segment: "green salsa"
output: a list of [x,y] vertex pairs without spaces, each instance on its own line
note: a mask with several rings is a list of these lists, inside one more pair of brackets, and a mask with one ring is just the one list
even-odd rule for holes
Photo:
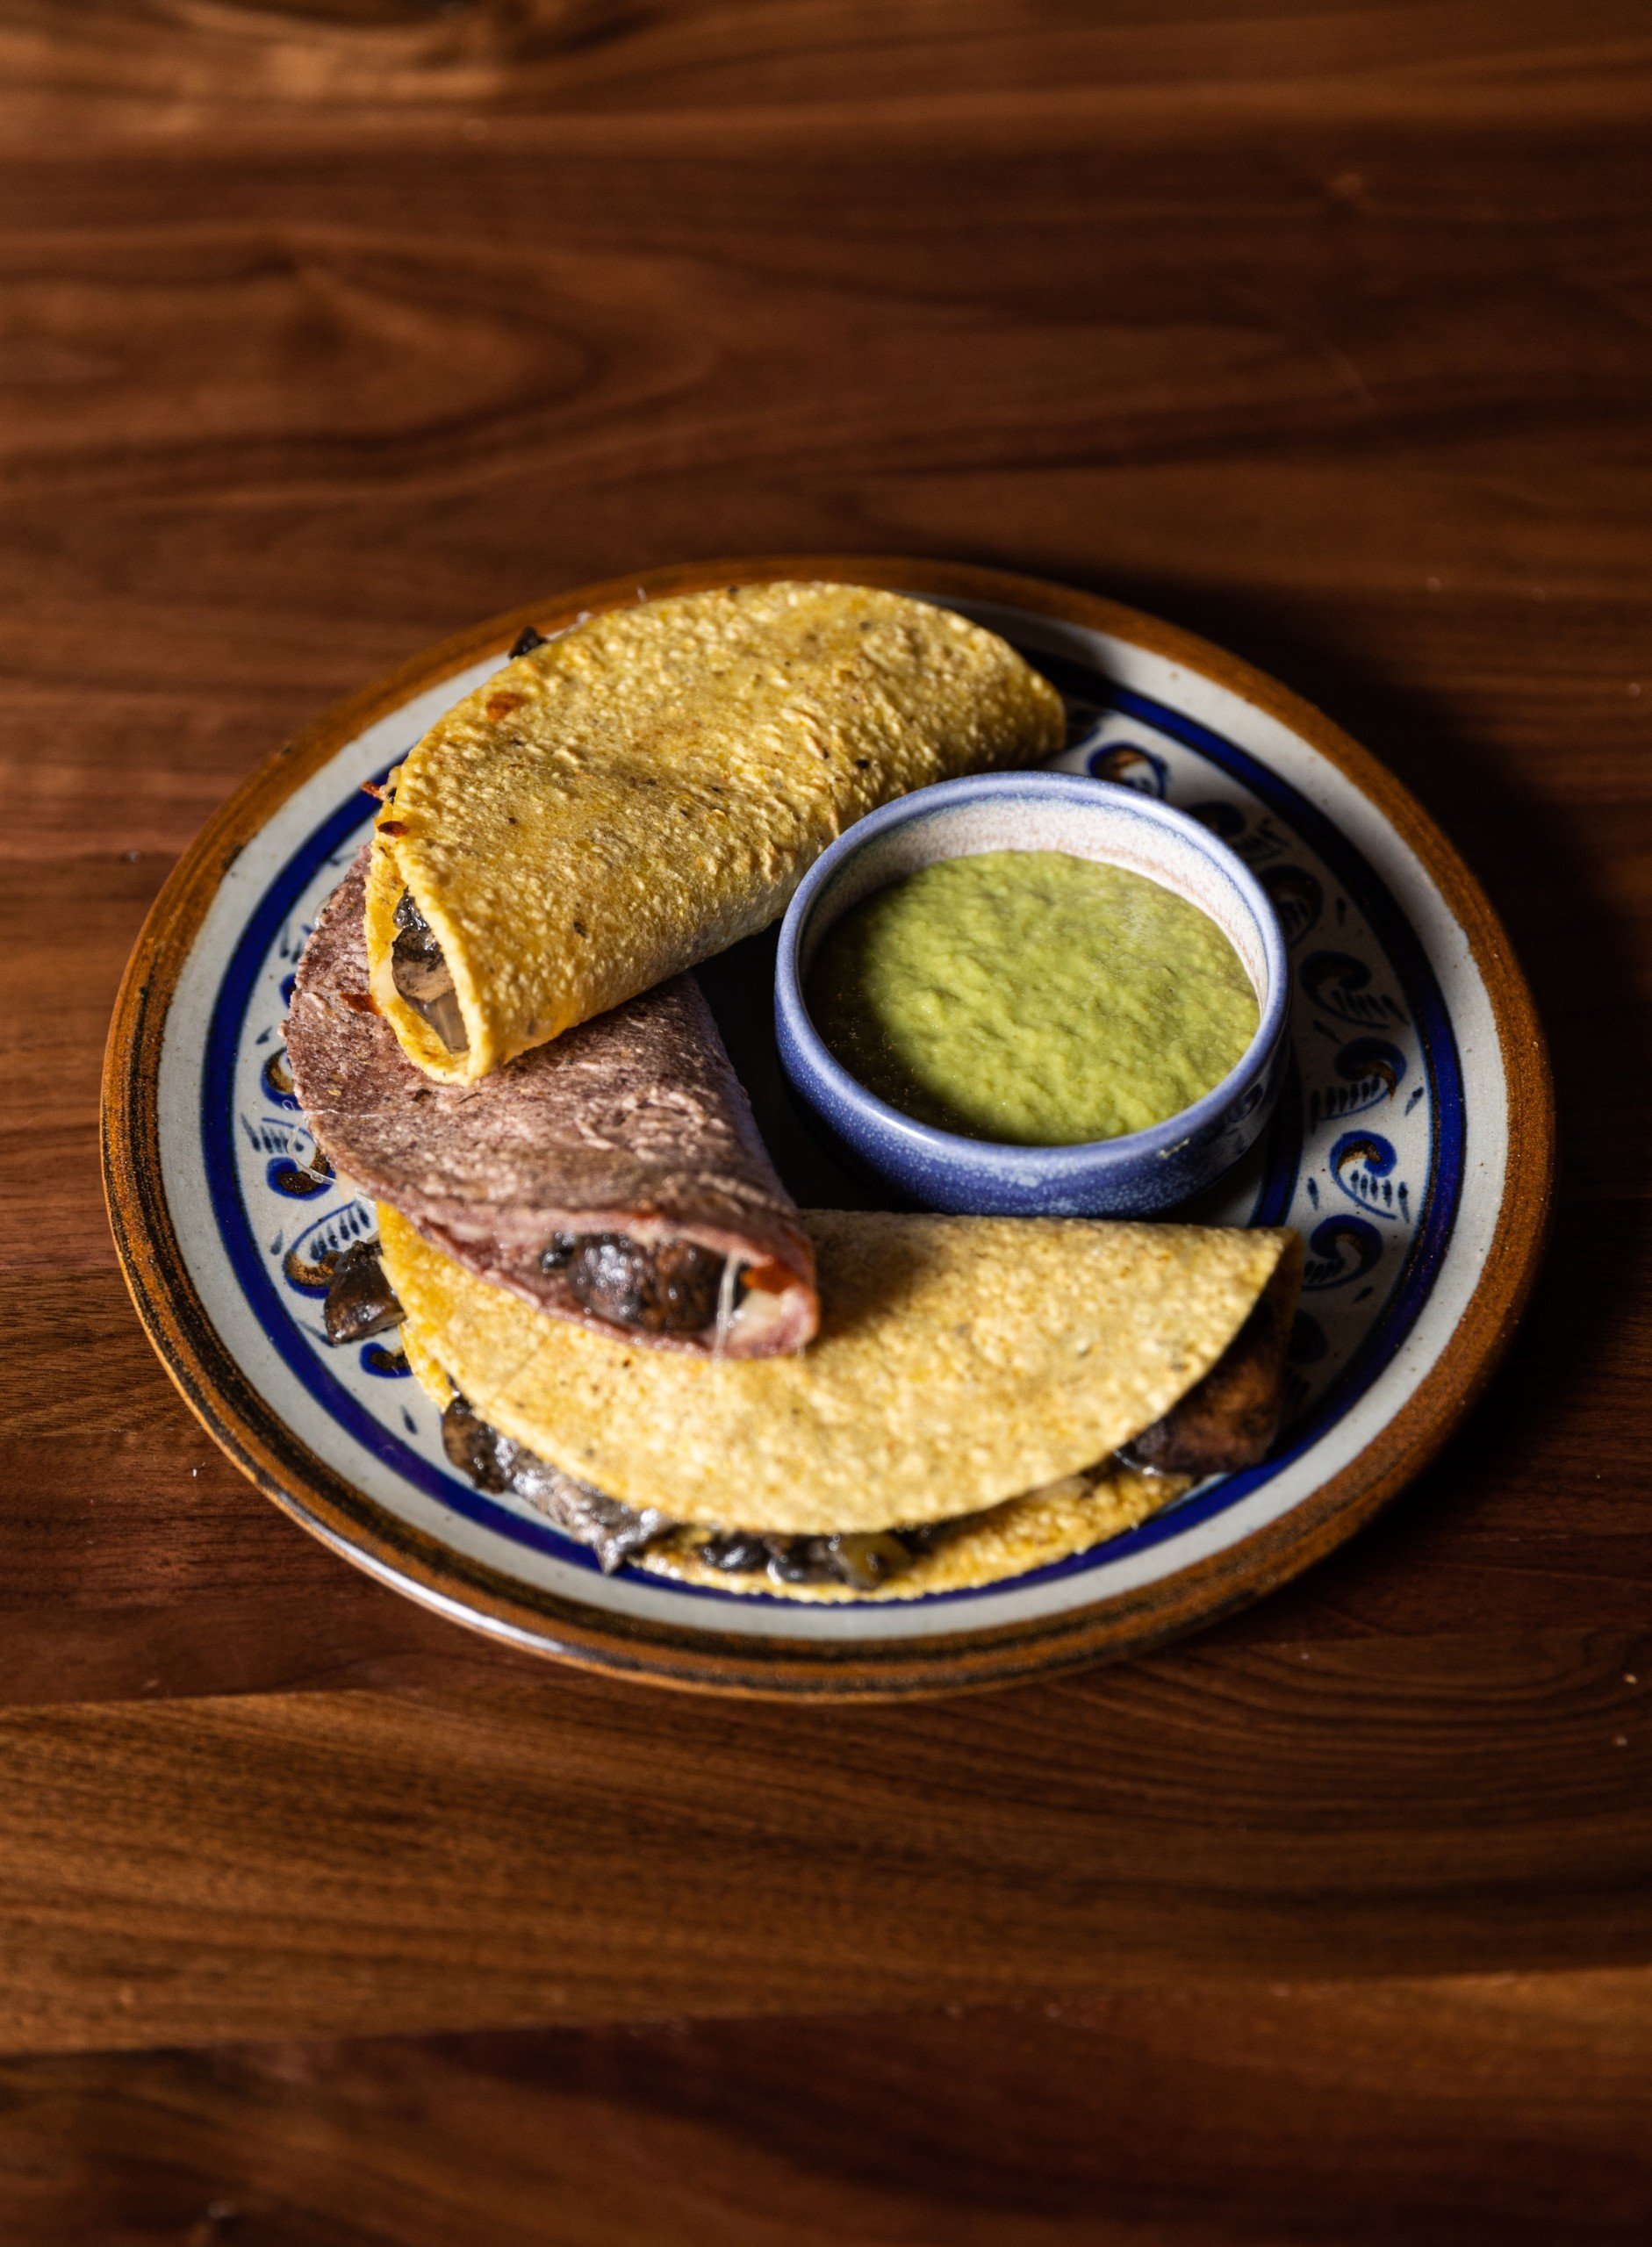
[[866,897],[831,928],[812,966],[806,998],[817,1030],[841,1064],[878,1096],[921,1122],[966,1137],[1019,1145],[1064,1145],[1105,1139],[1163,1122],[1212,1089],[1239,1060],[1257,1030],[1260,1009],[1249,978],[1227,937],[1204,912],[1152,879],[1127,869],[1050,851],[1003,851],[940,861]]

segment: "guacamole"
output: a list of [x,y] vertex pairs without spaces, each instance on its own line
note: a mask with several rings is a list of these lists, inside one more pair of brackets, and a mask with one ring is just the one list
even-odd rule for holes
[[1199,908],[1143,874],[1053,851],[1003,851],[943,861],[902,878],[854,906],[830,931],[814,960],[805,995],[815,1028],[841,1064],[878,1096],[923,1123],[971,1138],[1021,1145],[1066,1145],[1110,1138],[1165,1121],[1212,1089],[1239,1059],[1257,1030],[1260,1009],[1250,980],[1226,935]]

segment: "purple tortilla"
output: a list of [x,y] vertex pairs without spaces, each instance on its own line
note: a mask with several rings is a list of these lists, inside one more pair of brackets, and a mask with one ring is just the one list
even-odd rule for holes
[[632,1344],[707,1353],[712,1333],[644,1333],[603,1320],[575,1298],[562,1271],[542,1269],[539,1258],[554,1233],[621,1233],[645,1243],[683,1238],[742,1262],[748,1288],[772,1297],[766,1319],[735,1318],[723,1346],[731,1357],[798,1350],[814,1335],[818,1317],[812,1249],[790,1198],[772,1165],[709,1009],[693,975],[682,975],[520,1057],[474,1084],[442,1085],[409,1061],[370,998],[363,923],[365,847],[320,913],[300,961],[287,1022],[287,1053],[297,1094],[318,1144],[338,1173],[402,1212],[425,1236],[470,1271],[548,1311]]

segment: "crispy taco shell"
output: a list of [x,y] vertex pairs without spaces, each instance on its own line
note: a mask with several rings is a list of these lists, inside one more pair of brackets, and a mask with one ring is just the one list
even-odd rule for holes
[[[1138,1525],[1188,1490],[1192,1478],[1139,1468],[1114,1457],[1090,1472],[1010,1499],[984,1511],[947,1522],[931,1548],[909,1559],[887,1582],[857,1588],[844,1582],[787,1580],[771,1570],[738,1574],[704,1557],[704,1531],[678,1528],[649,1533],[646,1520],[637,1518],[643,1534],[624,1559],[649,1573],[718,1592],[817,1604],[883,1603],[982,1588],[1071,1558]],[[402,1344],[415,1377],[443,1411],[454,1403],[455,1389],[413,1319],[403,1319]],[[585,1526],[525,1492],[528,1501],[580,1542],[594,1543]]]
[[778,583],[673,598],[601,615],[518,658],[443,717],[399,767],[377,829],[365,920],[373,995],[407,1055],[434,1078],[467,1083],[723,949],[779,915],[809,864],[852,822],[894,796],[961,773],[1035,762],[1060,748],[1065,723],[1059,696],[1003,640],[952,613],[885,591],[825,584]]
[[580,1482],[635,1508],[656,1508],[674,1520],[815,1536],[915,1526],[983,1510],[1090,1469],[1153,1426],[1215,1367],[1275,1278],[1293,1292],[1302,1251],[1294,1233],[1066,1220],[988,1219],[850,1212],[804,1213],[819,1265],[822,1322],[818,1339],[802,1356],[734,1362],[650,1354],[548,1319],[459,1268],[388,1208],[380,1211],[383,1263],[420,1349],[487,1423]]
[[690,1532],[648,1546],[636,1563],[648,1572],[707,1589],[815,1604],[882,1604],[984,1587],[1060,1562],[1135,1527],[1187,1490],[1190,1479],[1158,1475],[1114,1461],[1091,1475],[1069,1477],[1042,1490],[1033,1490],[958,1521],[941,1541],[874,1589],[856,1589],[844,1583],[778,1581],[770,1574],[737,1576],[711,1566],[696,1554]]

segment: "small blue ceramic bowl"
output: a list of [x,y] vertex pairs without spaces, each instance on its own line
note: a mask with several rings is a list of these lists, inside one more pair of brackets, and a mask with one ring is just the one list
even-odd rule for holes
[[[1194,819],[1138,792],[1073,773],[1037,771],[980,776],[937,785],[897,800],[861,820],[830,847],[806,877],[784,918],[777,957],[776,1017],[779,1056],[795,1096],[864,1167],[919,1207],[950,1212],[1028,1216],[1147,1216],[1188,1200],[1214,1183],[1247,1152],[1267,1125],[1284,1073],[1289,989],[1286,949],[1276,915],[1260,885],[1236,855]],[[1203,1098],[1160,1125],[1107,1140],[1050,1147],[1009,1145],[954,1135],[916,1121],[875,1096],[837,1062],[809,1021],[802,990],[818,944],[838,917],[872,891],[942,859],[1002,850],[1052,850],[1128,867],[1155,879],[1203,909],[1229,937],[1257,992],[1261,1021],[1253,1042],[1233,1070]]]

